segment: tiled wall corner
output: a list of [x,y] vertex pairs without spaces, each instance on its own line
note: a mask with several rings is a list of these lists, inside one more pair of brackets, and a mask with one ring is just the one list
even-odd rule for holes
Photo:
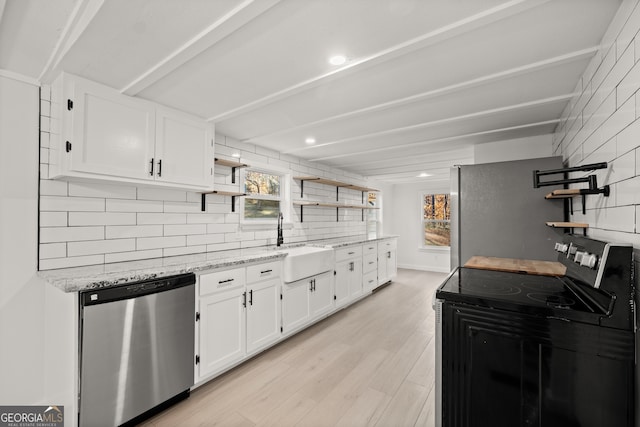
[[605,170],[596,171],[599,186],[610,185],[611,195],[607,198],[601,195],[587,196],[586,205],[586,214],[582,213],[580,200],[576,199],[573,220],[590,223],[588,234],[592,237],[610,241],[633,244],[636,249],[640,250],[639,204],[640,200],[640,94],[640,52],[637,48],[640,42],[640,8],[637,1],[627,1],[623,3],[607,31],[600,49],[588,66],[581,80],[581,90],[577,91],[554,135],[554,152],[562,155],[569,166],[608,161],[609,167]]

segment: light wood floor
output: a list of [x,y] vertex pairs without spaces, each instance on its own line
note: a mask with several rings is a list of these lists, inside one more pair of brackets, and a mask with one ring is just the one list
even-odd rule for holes
[[146,422],[144,426],[279,426],[353,426],[432,426],[434,422],[434,314],[431,308],[432,291],[446,278],[444,274],[401,269],[396,280],[390,285],[348,308],[290,338],[220,377],[193,391],[190,397]]

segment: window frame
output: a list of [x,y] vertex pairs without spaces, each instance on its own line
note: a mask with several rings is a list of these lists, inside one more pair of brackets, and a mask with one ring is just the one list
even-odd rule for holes
[[448,220],[429,220],[424,218],[424,201],[426,196],[431,195],[438,195],[442,194],[449,195],[449,205],[451,201],[450,191],[426,191],[424,190],[419,193],[419,204],[420,226],[421,234],[420,238],[420,242],[419,249],[427,251],[449,251],[451,247],[451,238],[448,246],[439,245],[427,245],[425,242],[425,235],[424,237],[426,223],[444,222],[451,224],[451,218]]
[[277,222],[277,218],[269,219],[257,219],[245,218],[245,199],[277,200],[280,202],[280,211],[283,215],[283,223],[290,224],[290,199],[291,201],[290,190],[291,172],[286,169],[272,165],[252,162],[251,166],[240,169],[239,184],[243,193],[245,189],[245,185],[246,173],[250,171],[260,172],[265,174],[276,175],[280,177],[280,194],[278,198],[270,195],[252,195],[248,193],[243,197],[239,198],[239,208],[240,224],[242,229],[271,229]]

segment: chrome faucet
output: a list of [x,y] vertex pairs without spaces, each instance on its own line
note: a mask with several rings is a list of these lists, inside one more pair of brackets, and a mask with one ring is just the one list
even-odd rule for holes
[[277,233],[277,247],[281,246],[284,242],[283,235],[283,228],[282,230],[283,222],[283,215],[280,211],[278,218]]

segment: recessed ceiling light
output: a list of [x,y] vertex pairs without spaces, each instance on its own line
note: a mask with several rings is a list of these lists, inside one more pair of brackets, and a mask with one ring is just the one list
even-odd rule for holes
[[329,63],[333,65],[341,65],[345,63],[347,59],[345,56],[341,55],[334,55],[336,56],[332,56],[329,60]]
[[416,177],[423,178],[431,176],[431,174],[426,173],[422,172],[424,173],[421,173]]
[[312,145],[316,143],[316,139],[312,137],[308,137],[305,139],[305,143],[309,145]]
[[231,156],[235,158],[240,158],[240,153],[233,153]]

